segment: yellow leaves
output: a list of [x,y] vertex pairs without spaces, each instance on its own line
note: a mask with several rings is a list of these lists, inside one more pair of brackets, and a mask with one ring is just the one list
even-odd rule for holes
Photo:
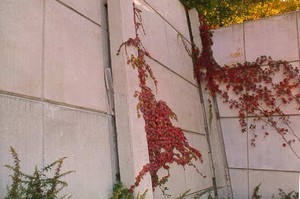
[[246,1],[245,0],[243,4],[242,1],[220,0],[218,4],[213,4],[212,7],[206,7],[200,4],[196,6],[199,11],[206,17],[211,27],[215,27],[226,26],[231,25],[237,23],[241,23],[245,21],[260,19],[261,18],[281,14],[292,11],[300,10],[300,0],[268,0],[256,2],[250,1]]

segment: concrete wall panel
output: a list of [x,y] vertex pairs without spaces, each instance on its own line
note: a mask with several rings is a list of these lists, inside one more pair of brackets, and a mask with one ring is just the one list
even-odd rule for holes
[[241,199],[244,198],[244,199],[248,198],[248,171],[246,170],[234,169],[230,169],[230,175],[231,183],[233,194],[233,198],[237,199]]
[[0,78],[0,89],[3,90],[36,97],[41,97],[42,93],[42,42],[43,20],[43,1],[39,0],[33,0],[29,1],[25,0],[5,0],[0,2],[0,44],[1,48],[0,55],[0,65],[1,69]]
[[275,60],[282,59],[290,61],[299,60],[299,54],[297,42],[297,36],[296,19],[297,13],[293,12],[288,14],[266,18],[262,20],[249,22],[245,23],[245,39],[246,57],[247,61],[254,61],[258,57],[262,55],[270,56]]
[[247,137],[247,133],[242,133],[238,118],[229,118],[227,119],[221,119],[222,131],[224,137],[224,141],[226,152],[227,159],[229,167],[246,168],[248,167],[247,153],[247,145],[248,141]]
[[263,171],[250,171],[249,176],[249,198],[251,198],[254,188],[261,183],[260,189],[259,192],[262,196],[262,198],[272,198],[273,193],[275,197],[276,198],[280,198],[278,194],[279,192],[279,188],[283,189],[286,193],[288,193],[292,191],[298,191],[299,177],[299,173],[287,172]]
[[[170,172],[171,176],[170,177],[165,185],[169,190],[165,192],[168,194],[171,194],[174,198],[178,197],[189,189],[188,187],[187,189],[186,182],[185,171],[183,167],[176,164],[172,164],[171,166],[170,164]],[[164,198],[162,192],[159,187],[157,187],[154,193],[154,198],[157,199]],[[163,177],[163,176],[167,175],[167,172],[160,171],[159,174],[159,176]]]
[[157,91],[153,81],[149,79],[149,80],[148,84],[152,90],[156,95],[156,99],[165,101],[169,107],[173,110],[175,110],[176,106],[176,98],[174,92],[175,88],[174,87],[173,80],[175,75],[169,70],[168,69],[163,67],[155,62],[149,59],[147,59],[147,63],[151,66],[154,75],[157,81],[158,81],[157,86]]
[[104,0],[84,0],[86,1],[78,0],[57,0],[60,1],[74,9],[83,15],[89,18],[99,24],[101,24],[101,12],[99,12],[101,8],[101,2]]
[[145,0],[147,1],[141,0],[135,0],[136,5],[137,4],[148,4],[157,11],[158,15],[164,20],[168,22],[167,26],[172,26],[178,31],[182,34],[188,39],[189,39],[189,34],[187,22],[186,13],[184,8],[180,1],[166,0]]
[[298,35],[297,33],[298,39],[298,46],[299,60],[300,58],[300,13],[298,10],[297,12],[297,21],[298,33],[297,31]]
[[[254,138],[251,134],[251,130],[249,130],[249,168],[257,168],[275,170],[299,171],[300,167],[299,160],[289,147],[282,147],[283,142],[283,138],[272,128],[268,126],[264,126],[262,130],[263,122],[255,123],[257,127],[256,132],[257,136],[256,141],[256,146],[254,147],[250,146],[250,139]],[[298,128],[299,130],[299,116],[294,116],[290,118],[292,123],[291,122],[292,127],[299,136]],[[299,154],[300,154],[300,148],[299,141],[295,141],[297,142],[292,144],[293,150]],[[296,139],[288,135],[286,137],[289,139]],[[265,132],[271,133],[267,136],[265,136]],[[278,125],[283,125],[278,122]]]
[[[199,171],[206,177],[203,177],[196,171],[194,167],[189,166],[183,167],[175,164],[171,165],[171,169],[170,170],[171,176],[166,185],[170,191],[166,192],[172,193],[172,197],[177,197],[182,194],[188,190],[190,190],[189,193],[190,194],[212,187],[212,178],[210,161],[208,155],[208,149],[206,137],[202,135],[191,133],[186,132],[185,135],[188,140],[190,145],[201,151],[203,158],[204,162],[202,163],[199,161],[193,162]],[[157,188],[155,192],[155,198],[163,198],[161,191]],[[160,176],[166,175],[166,172],[160,172]]]
[[45,162],[51,162],[60,157],[67,157],[67,158],[64,164],[64,171],[72,170],[76,171],[66,178],[69,183],[69,187],[66,190],[67,193],[71,193],[74,198],[108,198],[112,188],[113,182],[115,177],[112,168],[113,166],[111,160],[111,148],[109,138],[109,120],[108,116],[98,114],[73,110],[51,105],[46,105],[44,109],[45,115]]
[[[192,32],[193,33],[193,37],[200,37],[199,29],[200,27],[200,23],[197,10],[194,8],[190,10],[188,11],[190,12],[188,12],[190,20]],[[201,47],[200,45],[199,47]]]
[[190,145],[195,148],[199,150],[202,154],[203,160],[203,164],[199,161],[194,162],[195,165],[199,170],[205,177],[203,177],[192,167],[186,167],[185,169],[186,187],[191,190],[190,193],[193,193],[204,189],[213,187],[212,182],[212,171],[210,159],[209,155],[209,150],[206,136],[193,133],[185,133]]
[[196,85],[197,85],[195,78],[194,80],[193,65],[192,60],[187,51],[185,47],[186,46],[190,51],[190,45],[186,40],[181,38],[175,30],[171,27],[166,25],[166,34],[168,47],[170,64],[169,68],[184,78]]
[[167,0],[163,0],[162,3],[163,9],[163,15],[166,20],[178,31],[187,39],[190,40],[190,39],[187,20],[186,13],[184,6],[182,5],[180,1]]
[[100,27],[81,17],[81,16],[55,1],[47,1],[46,6],[45,63],[45,98],[65,103],[99,110],[103,111],[107,111],[107,99],[105,87],[103,67],[102,31]]
[[213,41],[214,43],[212,48],[213,50],[219,52],[214,54],[214,57],[218,64],[222,66],[226,64],[227,65],[228,65],[245,62],[244,45],[244,39],[243,24],[238,24],[236,25],[230,26],[218,29],[214,31],[213,37]]
[[199,30],[200,24],[197,10],[196,9],[193,9],[189,10],[189,15],[191,26],[192,33],[194,41],[194,42],[196,46],[201,52],[202,46],[202,42],[200,36]]
[[[121,178],[125,185],[130,186],[133,184],[138,173],[149,160],[148,155],[148,150],[144,128],[144,122],[142,118],[137,118],[136,106],[137,104],[137,99],[133,97],[135,91],[138,90],[137,70],[133,70],[131,66],[127,64],[127,57],[123,50],[121,52],[117,57],[116,53],[119,48],[120,44],[130,38],[134,37],[133,10],[131,0],[125,0],[121,1],[113,0],[109,2],[108,8],[109,12],[110,37],[112,66],[114,81],[114,97],[116,108],[116,126],[118,133],[119,162]],[[148,174],[142,181],[136,191],[141,193],[147,189],[152,191],[150,177]],[[148,195],[149,198],[153,198],[153,194],[149,190]],[[129,55],[135,51],[129,49]]]
[[202,108],[201,106],[198,88],[186,81],[177,76],[174,76],[173,80],[173,84],[175,99],[176,107],[174,110],[177,115],[178,119],[178,126],[186,130],[199,133],[205,133],[204,130],[204,124],[202,113]]
[[[140,1],[137,5],[140,10],[141,8],[142,14],[143,26],[146,34],[144,34],[143,30],[140,30],[139,35],[146,49],[150,54],[151,56],[163,64],[167,66],[170,66],[169,54],[169,50],[167,40],[166,29],[166,25],[164,21],[155,11],[155,10],[143,1]],[[160,1],[158,1],[154,4],[161,4],[160,3]],[[151,5],[155,3],[151,2]],[[156,8],[156,5],[152,7]]]
[[35,166],[42,167],[42,157],[43,151],[42,147],[43,143],[42,128],[42,104],[37,102],[11,97],[0,95],[0,142],[1,140],[0,149],[0,176],[1,180],[0,183],[0,198],[4,198],[7,190],[5,186],[10,185],[11,181],[9,176],[13,173],[2,165],[13,164],[13,160],[10,154],[10,146],[14,147],[19,156],[20,161],[21,159],[21,170],[26,173],[31,174],[33,173]]
[[[231,184],[235,198],[251,198],[255,186],[262,182],[261,191],[263,198],[271,198],[273,193],[278,193],[278,188],[284,188],[288,191],[295,190],[298,185],[296,181],[290,179],[295,179],[299,170],[299,160],[289,147],[282,147],[283,139],[276,131],[268,126],[262,127],[262,123],[255,122],[256,128],[255,133],[249,128],[253,119],[249,117],[248,131],[248,135],[244,135],[240,132],[240,128],[238,122],[238,112],[226,108],[227,104],[223,104],[218,98],[218,107],[220,112],[222,129],[225,145],[228,164],[232,169],[230,169]],[[299,66],[299,26],[297,29],[297,16],[300,12],[292,12],[287,14],[267,18],[255,21],[247,22],[243,25],[236,25],[229,27],[220,29],[215,31],[215,41],[214,54],[216,58],[223,57],[224,63],[231,62],[231,58],[224,56],[231,41],[234,47],[236,43],[236,38],[242,38],[244,33],[245,43],[240,45],[242,49],[245,48],[246,61],[254,61],[259,55],[269,55],[275,60],[280,59],[290,61],[292,65]],[[280,106],[284,112],[290,116],[291,126],[295,133],[299,135],[298,129],[299,111],[294,108],[294,103]],[[250,172],[249,196],[245,195],[247,185],[240,183],[244,180],[239,179],[238,175],[244,176],[245,180],[249,180],[246,176],[247,172]],[[286,138],[297,140],[292,145],[293,149],[298,155],[300,151],[299,141],[288,134]],[[232,37],[232,30],[237,27],[241,27],[244,26],[244,32],[240,31],[240,36],[236,35]],[[251,146],[251,141],[256,135],[256,147]],[[279,75],[274,76],[275,82],[283,78]],[[278,121],[278,126],[285,125]],[[265,132],[271,133],[265,137]],[[278,185],[273,182],[281,181]],[[224,38],[228,38],[228,41],[223,41]],[[235,95],[231,94],[232,98]]]

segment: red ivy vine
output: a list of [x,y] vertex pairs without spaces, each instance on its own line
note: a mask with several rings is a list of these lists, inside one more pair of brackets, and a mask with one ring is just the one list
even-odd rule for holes
[[[150,65],[147,63],[146,58],[152,58],[151,56],[144,47],[140,39],[139,34],[140,28],[144,32],[141,15],[141,11],[133,4],[135,31],[135,38],[130,38],[120,46],[118,53],[119,54],[122,47],[124,47],[128,58],[128,64],[132,65],[133,69],[137,69],[138,73],[139,83],[140,90],[135,92],[135,97],[137,97],[139,101],[137,105],[138,117],[143,116],[145,123],[145,129],[148,145],[148,150],[150,162],[143,167],[136,179],[135,183],[131,188],[132,192],[136,186],[138,186],[144,175],[149,172],[151,176],[153,189],[166,183],[170,175],[170,164],[176,163],[183,166],[189,165],[196,168],[192,161],[193,160],[200,160],[202,163],[202,155],[198,150],[190,146],[181,128],[173,126],[171,119],[177,119],[175,114],[165,102],[160,100],[156,100],[152,90],[148,87],[147,82],[149,79],[153,81],[156,87],[158,83],[154,76]],[[158,169],[163,169],[167,171],[167,175],[161,178],[158,175]],[[133,47],[136,51],[136,55],[132,54],[129,56],[127,52],[127,47]]]
[[[300,141],[298,137],[291,127],[289,117],[282,109],[284,105],[294,103],[296,109],[300,111],[300,80],[299,69],[286,61],[274,61],[271,57],[263,56],[259,57],[255,62],[246,62],[242,64],[239,63],[232,66],[222,66],[218,65],[213,56],[213,52],[211,48],[213,44],[212,37],[212,33],[203,16],[199,14],[200,28],[200,35],[202,42],[202,49],[201,54],[195,46],[193,46],[193,57],[195,61],[194,73],[198,83],[205,82],[206,88],[214,98],[217,95],[221,97],[224,103],[228,104],[231,109],[237,109],[239,113],[239,123],[242,128],[242,132],[246,132],[247,126],[247,117],[250,116],[254,118],[253,123],[249,124],[250,129],[253,134],[250,145],[255,146],[255,142],[257,137],[255,122],[260,121],[264,122],[262,128],[269,126],[282,137],[282,147],[289,146],[296,156],[300,158],[299,154],[293,149],[292,144],[296,141]],[[274,79],[277,75],[281,75],[281,79],[277,83]],[[264,137],[268,136],[271,132],[265,130]]]

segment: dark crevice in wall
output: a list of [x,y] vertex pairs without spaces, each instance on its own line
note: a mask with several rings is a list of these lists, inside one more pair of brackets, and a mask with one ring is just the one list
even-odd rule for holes
[[[212,180],[214,191],[216,198],[218,198],[217,185],[215,175],[215,168],[212,156],[212,152],[211,147],[210,138],[208,126],[208,122],[206,114],[206,109],[204,103],[204,99],[201,86],[200,84],[198,89],[200,98],[200,102],[203,110],[203,116],[205,132],[209,150],[208,152],[211,166],[212,166]],[[189,14],[189,12],[186,8],[186,14],[188,26],[190,38],[190,40],[192,44],[194,43],[194,39],[192,31],[191,22]],[[193,65],[195,65],[196,64],[194,58],[193,61]]]
[[112,70],[110,48],[109,22],[108,17],[108,6],[106,2],[105,4],[100,6],[104,6],[105,18],[106,19],[103,19],[107,25],[106,43],[107,49],[102,49],[107,51],[107,65],[104,67],[106,79],[107,94],[110,108],[111,116],[111,121],[110,119],[111,125],[111,131],[112,131],[110,136],[111,138],[112,149],[111,154],[112,161],[114,169],[113,174],[115,175],[115,179],[116,181],[120,181],[120,173],[119,175],[120,170],[119,165],[118,146],[117,133],[116,124],[115,111],[114,102],[113,81]]
[[[218,189],[223,187],[218,187],[217,183],[216,174],[216,169],[213,157],[214,155],[212,151],[212,146],[209,127],[208,123],[208,119],[206,113],[206,108],[205,104],[204,99],[203,89],[201,84],[199,84],[199,93],[201,104],[203,111],[203,116],[205,132],[209,150],[208,153],[212,170],[212,180],[214,191],[215,197],[218,198]],[[219,112],[216,103],[212,103],[215,110],[215,115],[219,133],[220,140],[219,140],[223,146],[222,147],[224,154],[221,154],[224,156],[225,160],[225,177],[227,182],[226,183],[228,187],[229,195],[233,196],[232,195],[232,191],[230,181],[228,166],[224,143],[220,121]],[[190,19],[189,12],[186,8],[186,14],[189,31],[190,39],[192,43],[193,45],[194,43],[194,38],[192,30],[191,20]],[[196,65],[195,60],[193,60],[193,64]],[[213,99],[214,102],[216,102],[216,99]]]

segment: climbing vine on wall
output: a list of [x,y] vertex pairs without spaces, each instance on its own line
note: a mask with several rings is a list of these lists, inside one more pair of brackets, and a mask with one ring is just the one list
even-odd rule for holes
[[[170,164],[175,163],[182,166],[193,166],[202,175],[197,169],[192,161],[195,160],[200,160],[202,163],[202,155],[198,150],[190,146],[183,132],[180,128],[174,126],[171,121],[172,119],[176,120],[176,115],[166,103],[166,102],[156,99],[155,95],[148,85],[148,81],[153,81],[157,88],[158,83],[154,76],[150,65],[147,63],[146,58],[152,58],[149,52],[145,49],[139,36],[140,32],[144,33],[144,30],[142,22],[141,11],[133,4],[135,31],[135,38],[130,38],[120,46],[118,53],[119,55],[121,49],[124,48],[128,58],[128,64],[138,71],[139,86],[140,90],[136,91],[135,95],[138,99],[137,109],[138,115],[143,117],[145,122],[145,130],[148,143],[148,150],[150,162],[144,166],[136,178],[136,182],[131,188],[131,192],[138,186],[145,174],[149,172],[151,176],[153,189],[166,183],[170,175]],[[163,169],[167,171],[167,175],[160,178],[158,175],[158,170]],[[136,53],[129,55],[127,49],[129,47],[135,49]]]
[[239,116],[239,123],[242,128],[242,132],[246,132],[248,124],[247,120],[250,116],[254,119],[249,126],[250,131],[253,136],[251,140],[251,145],[255,147],[255,142],[258,135],[256,130],[258,127],[255,123],[262,122],[261,128],[264,130],[267,126],[276,131],[264,131],[264,136],[267,136],[273,132],[275,132],[282,137],[282,146],[290,148],[299,159],[300,157],[291,145],[295,142],[300,140],[292,128],[289,116],[283,111],[283,107],[288,104],[294,105],[295,109],[300,110],[300,80],[299,69],[286,61],[274,61],[271,57],[261,56],[254,62],[239,63],[232,66],[222,66],[218,65],[213,56],[213,52],[211,48],[213,44],[212,37],[212,33],[203,16],[199,14],[200,28],[200,34],[202,42],[202,49],[201,54],[195,46],[193,48],[193,56],[195,61],[194,74],[199,84],[205,82],[206,88],[214,98],[217,95],[221,97],[222,101],[228,105],[232,109],[238,110]]

